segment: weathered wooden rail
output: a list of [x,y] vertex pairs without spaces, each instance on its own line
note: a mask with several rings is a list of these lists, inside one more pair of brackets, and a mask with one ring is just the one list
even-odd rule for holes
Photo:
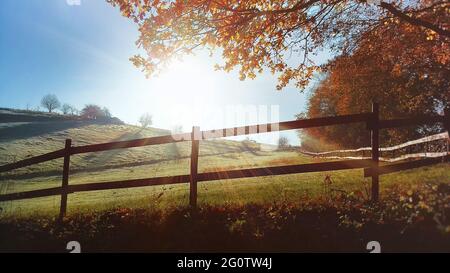
[[[59,158],[64,158],[62,182],[61,187],[57,187],[23,192],[12,193],[0,195],[0,201],[8,201],[50,196],[61,195],[60,214],[61,219],[66,214],[68,194],[78,192],[117,189],[169,184],[190,183],[190,195],[189,202],[192,207],[197,206],[197,183],[206,181],[278,175],[313,172],[344,170],[360,168],[364,168],[364,177],[372,177],[372,200],[377,201],[379,197],[379,175],[438,163],[449,159],[448,155],[438,158],[430,158],[388,165],[379,167],[379,130],[381,129],[422,124],[432,124],[438,122],[443,123],[447,131],[449,127],[449,114],[446,110],[445,115],[425,116],[418,116],[404,119],[384,120],[379,120],[379,105],[375,102],[372,107],[372,112],[348,115],[298,120],[221,129],[215,130],[200,131],[199,127],[194,126],[191,133],[186,133],[123,141],[105,143],[81,146],[73,146],[70,139],[66,140],[64,149],[59,150],[31,158],[0,166],[0,173],[5,172]],[[198,173],[199,144],[202,140],[233,136],[316,127],[364,122],[371,134],[371,159],[358,159],[269,167]],[[127,148],[173,143],[191,140],[192,144],[190,167],[190,174],[164,177],[156,177],[141,179],[70,185],[69,181],[70,165],[70,156],[77,154],[88,153]]]

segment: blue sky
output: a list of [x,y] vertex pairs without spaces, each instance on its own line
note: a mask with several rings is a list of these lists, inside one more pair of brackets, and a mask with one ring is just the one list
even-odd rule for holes
[[[292,120],[295,114],[305,109],[307,95],[292,87],[286,88],[282,91],[276,91],[277,77],[269,73],[264,73],[253,80],[240,81],[236,71],[228,73],[213,70],[214,64],[221,61],[219,56],[209,57],[206,52],[198,52],[193,56],[186,57],[183,62],[175,62],[160,75],[148,79],[127,59],[138,52],[135,44],[138,34],[136,25],[129,20],[121,16],[119,11],[102,0],[81,0],[80,5],[69,5],[67,0],[3,0],[0,12],[0,107],[24,108],[28,106],[34,109],[38,106],[43,95],[50,93],[57,95],[61,102],[67,102],[81,109],[86,103],[93,103],[108,107],[114,115],[128,123],[135,124],[142,113],[149,112],[154,116],[154,127],[171,129],[176,125],[182,125],[187,132],[194,123],[206,129],[246,124],[244,120],[225,121],[224,114],[228,109],[243,107],[247,109],[279,109],[279,116],[267,116],[267,121]],[[295,132],[286,133],[292,143],[298,143]],[[272,143],[273,138],[259,140]],[[258,122],[265,122],[260,114]]]

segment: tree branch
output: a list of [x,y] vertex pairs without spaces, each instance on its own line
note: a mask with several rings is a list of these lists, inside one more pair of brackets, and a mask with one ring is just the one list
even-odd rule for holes
[[450,37],[450,31],[443,29],[438,26],[426,21],[416,18],[414,18],[404,13],[393,5],[389,3],[383,2],[381,2],[380,5],[383,8],[387,10],[394,15],[407,22],[413,25],[417,26],[421,26],[429,29],[432,30],[440,35],[448,37]]

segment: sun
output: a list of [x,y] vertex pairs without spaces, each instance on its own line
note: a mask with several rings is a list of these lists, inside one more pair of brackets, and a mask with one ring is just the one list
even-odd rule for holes
[[189,56],[181,60],[177,60],[173,61],[158,74],[150,78],[150,91],[151,97],[158,100],[157,104],[161,110],[165,115],[170,117],[170,126],[181,125],[184,130],[188,130],[194,125],[200,125],[205,118],[204,114],[212,109],[216,107],[218,101],[217,94],[217,73],[211,70],[210,64],[205,63],[193,56]]

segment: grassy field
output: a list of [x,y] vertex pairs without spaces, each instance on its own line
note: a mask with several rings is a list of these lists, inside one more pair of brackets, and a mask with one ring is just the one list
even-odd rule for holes
[[[449,218],[450,170],[448,162],[381,176],[381,203],[369,203],[370,179],[363,178],[363,169],[201,182],[198,187],[198,210],[194,216],[188,208],[189,190],[188,184],[169,185],[86,192],[70,194],[68,200],[68,214],[62,225],[55,220],[59,212],[60,197],[56,196],[0,203],[0,251],[64,251],[66,241],[75,239],[81,241],[86,251],[234,251],[238,250],[277,251],[365,251],[365,243],[374,238],[383,241],[384,250],[393,251],[448,251],[450,229]],[[18,160],[63,148],[65,138],[72,138],[74,145],[81,145],[162,135],[167,135],[169,131],[152,128],[143,129],[136,126],[65,121],[0,124],[0,164],[11,162],[11,158]],[[189,174],[190,142],[118,150],[72,156],[70,184],[76,184]],[[199,172],[204,172],[309,163],[320,161],[292,150],[276,151],[250,141],[221,140],[203,141],[200,145]],[[0,194],[61,186],[62,160],[55,160],[0,175]],[[324,180],[328,174],[333,181],[330,187],[325,187]],[[22,134],[37,127],[41,129],[34,135]]]
[[[199,184],[198,193],[198,199],[199,205],[226,205],[263,204],[281,202],[299,202],[303,199],[311,199],[325,197],[331,197],[340,192],[353,192],[368,198],[368,193],[370,189],[370,179],[363,179],[363,170],[355,170],[300,174],[203,182]],[[110,190],[76,193],[69,195],[69,203],[68,213],[92,212],[106,210],[116,207],[146,208],[151,210],[187,206],[189,191],[187,183],[178,185],[156,186],[114,190]],[[306,158],[294,152],[263,152],[259,155],[244,153],[201,157],[199,165],[199,172],[217,170],[245,168],[259,166],[272,166],[310,162],[311,158]],[[176,160],[142,166],[100,171],[88,173],[78,173],[71,176],[70,184],[86,183],[148,177],[155,176],[165,176],[188,173],[189,159]],[[450,171],[447,163],[383,176],[381,182],[382,195],[395,185],[416,185],[424,183],[449,183]],[[2,217],[24,217],[46,215],[57,215],[59,207],[59,196],[0,203],[3,210]],[[13,192],[51,187],[60,185],[61,176],[53,176],[19,180],[10,179],[2,182],[4,192]],[[333,183],[331,189],[325,188],[323,181],[326,175],[331,175]]]
[[[356,170],[288,175],[204,182],[199,184],[198,201],[200,205],[214,205],[231,204],[240,205],[252,203],[260,204],[287,201],[297,202],[305,198],[328,196],[341,192],[354,192],[367,198],[370,187],[369,179],[363,179],[363,171]],[[71,158],[71,169],[70,184],[77,184],[187,174],[189,173],[190,142],[114,150],[97,153],[77,155]],[[21,132],[23,126],[37,126],[37,123],[17,124],[21,129],[13,126],[0,127],[7,137],[0,138],[0,164],[5,164],[13,155],[18,160],[62,148],[65,138],[72,138],[74,145],[81,145],[170,134],[170,131],[152,128],[143,129],[137,126],[104,124],[80,123],[75,126],[71,120],[69,125],[62,121],[38,122],[43,134],[24,137]],[[69,195],[68,206],[68,213],[100,211],[118,207],[158,209],[188,205],[188,184],[172,185],[76,193]],[[258,144],[248,141],[237,141],[221,139],[201,142],[200,149],[199,172],[308,163],[318,161],[293,151],[269,151],[262,149]],[[61,186],[62,160],[58,159],[0,175],[0,194]],[[391,186],[398,184],[450,183],[450,170],[447,163],[434,166],[383,176],[381,180],[381,191],[388,191]],[[56,215],[59,208],[59,196],[0,203],[1,211],[0,217],[24,217],[44,215]],[[323,182],[326,175],[331,175],[333,183],[331,189],[325,188]]]

